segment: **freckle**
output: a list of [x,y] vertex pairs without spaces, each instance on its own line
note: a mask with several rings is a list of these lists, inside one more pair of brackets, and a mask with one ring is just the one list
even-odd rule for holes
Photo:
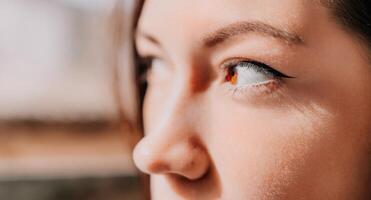
[[149,166],[149,171],[156,173],[167,171],[171,170],[170,169],[170,167],[166,164],[162,162],[155,162]]

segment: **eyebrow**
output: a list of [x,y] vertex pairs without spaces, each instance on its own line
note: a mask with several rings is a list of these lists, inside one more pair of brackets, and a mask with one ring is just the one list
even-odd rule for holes
[[282,40],[290,45],[294,44],[297,45],[304,44],[304,42],[300,36],[295,33],[291,33],[287,31],[276,28],[272,26],[258,21],[253,22],[239,22],[233,23],[222,28],[221,28],[214,32],[205,36],[202,40],[203,46],[211,48],[222,43],[231,38],[240,35],[247,34],[253,32],[262,34],[276,38]]

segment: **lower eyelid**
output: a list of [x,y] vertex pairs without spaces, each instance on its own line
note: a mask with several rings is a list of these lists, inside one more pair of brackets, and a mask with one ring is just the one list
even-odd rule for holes
[[281,81],[277,80],[270,80],[266,81],[254,84],[241,86],[237,86],[237,88],[242,89],[257,90],[259,90],[255,92],[261,92],[268,93],[273,92],[278,88],[281,83]]
[[[280,80],[276,80],[272,79],[267,81],[256,83],[257,84],[247,85],[247,87],[256,88],[258,88],[265,87],[270,90],[273,90],[277,89],[278,85],[281,81]],[[242,87],[244,87],[243,85]]]
[[227,94],[239,100],[247,100],[250,98],[268,97],[270,95],[280,88],[282,86],[282,82],[279,80],[270,80],[268,81],[251,85],[237,86],[233,85],[229,83],[225,83],[223,87]]

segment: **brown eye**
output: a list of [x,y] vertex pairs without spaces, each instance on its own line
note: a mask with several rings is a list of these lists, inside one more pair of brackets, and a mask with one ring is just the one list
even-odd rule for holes
[[225,79],[226,81],[232,83],[230,84],[236,85],[237,83],[237,73],[235,72],[235,68],[229,67],[231,68],[228,68],[227,74]]

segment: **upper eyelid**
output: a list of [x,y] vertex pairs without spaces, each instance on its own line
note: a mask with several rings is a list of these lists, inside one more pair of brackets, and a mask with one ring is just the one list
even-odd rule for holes
[[[162,53],[160,54],[168,55],[166,51],[163,47],[160,41],[154,37],[149,34],[145,33],[144,31],[138,30],[135,33],[134,43],[137,51],[139,54],[141,50],[145,51],[142,49],[142,45],[144,46],[148,45],[152,47],[152,49],[157,49],[155,50]],[[161,56],[164,57],[166,56]]]
[[[152,57],[153,58],[158,58],[171,63],[167,53],[162,47],[162,46],[157,45],[154,43],[141,37],[142,38],[136,38],[135,45],[136,52],[137,52],[140,58]],[[149,46],[146,45],[149,44]]]
[[224,69],[229,67],[233,67],[232,66],[237,64],[241,62],[247,62],[252,61],[252,60],[241,58],[231,58],[233,59],[228,59],[222,62],[223,63],[219,66],[222,67]]
[[139,55],[147,56],[149,54],[155,54],[151,52],[159,51],[158,47],[152,43],[145,41],[147,40],[140,39],[136,39],[134,44],[135,50]]
[[225,71],[234,66],[242,62],[250,62],[256,65],[261,64],[265,66],[264,69],[269,71],[272,72],[276,73],[283,78],[297,78],[294,76],[288,75],[272,66],[263,62],[258,61],[251,59],[236,57],[238,58],[226,59],[225,62],[224,60],[220,66],[223,71]]
[[274,69],[275,70],[274,68],[269,65],[264,63],[265,62],[256,61],[258,60],[251,59],[240,57],[234,57],[236,58],[231,58],[223,60],[219,66],[222,70],[228,69],[229,68],[242,62],[248,62],[257,63],[261,63],[268,66],[269,67]]
[[135,33],[135,41],[137,41],[143,39],[148,41],[160,47],[161,47],[161,43],[154,37],[148,34],[143,31],[139,30],[138,29]]
[[160,54],[162,53],[151,51],[152,50],[148,51],[147,50],[145,51],[137,51],[139,50],[136,51],[138,56],[140,60],[156,59],[160,59],[165,60],[165,58]]

